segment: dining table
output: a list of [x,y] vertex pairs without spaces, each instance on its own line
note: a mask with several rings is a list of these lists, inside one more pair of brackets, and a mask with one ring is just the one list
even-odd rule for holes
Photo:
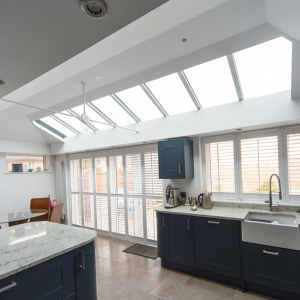
[[16,210],[0,212],[0,225],[3,224],[7,224],[10,226],[17,225],[31,220],[32,218],[48,214],[48,210],[42,209],[25,209],[23,210]]

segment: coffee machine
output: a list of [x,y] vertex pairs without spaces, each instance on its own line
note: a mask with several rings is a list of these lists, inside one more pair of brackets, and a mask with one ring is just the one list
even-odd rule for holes
[[173,208],[178,206],[181,205],[180,193],[180,189],[178,188],[173,188],[171,184],[168,184],[167,188],[166,186],[166,198],[167,204],[166,202],[165,208]]

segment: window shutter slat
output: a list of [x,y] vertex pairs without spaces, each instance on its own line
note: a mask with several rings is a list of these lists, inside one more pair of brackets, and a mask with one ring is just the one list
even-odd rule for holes
[[[241,154],[242,176],[242,183],[243,193],[248,193],[265,194],[269,192],[269,180],[270,176],[274,173],[278,174],[279,170],[278,147],[278,140],[277,136],[270,136],[261,138],[247,139],[241,140]],[[277,181],[273,181],[272,186],[272,191],[278,191],[278,185]]]
[[104,231],[109,231],[109,214],[108,197],[98,196],[96,198],[96,207],[97,225],[97,229]]
[[155,207],[162,205],[163,205],[163,200],[161,199],[147,199],[146,202],[146,206],[147,226],[147,239],[156,241],[157,239],[157,219],[155,209]]
[[127,188],[127,192],[128,194],[141,195],[142,193],[142,182],[141,161],[141,155],[142,154],[139,153],[135,154],[130,154],[126,155],[126,168]]
[[125,234],[125,213],[124,198],[122,197],[111,197],[111,216],[112,232],[121,234]]
[[234,165],[234,154],[233,141],[228,141],[224,142],[209,143],[205,144],[206,173],[206,190],[216,193],[222,192],[227,193],[235,193],[235,188]]
[[110,156],[109,159],[110,180],[110,190],[111,194],[124,194],[123,174],[123,157],[124,156],[121,155],[117,156]]
[[93,172],[92,159],[90,158],[88,159],[82,159],[82,177],[83,181],[82,184],[83,188],[83,192],[90,193],[94,192],[93,191]]
[[70,163],[70,169],[71,187],[71,192],[81,192],[81,186],[80,169],[80,161],[78,160],[71,160]]
[[287,148],[288,166],[289,188],[289,194],[292,195],[300,195],[300,134],[290,134],[288,135],[287,136]]
[[85,195],[83,196],[84,200],[83,204],[84,206],[84,226],[87,227],[91,228],[95,228],[94,208],[94,197],[90,195]]
[[107,162],[106,157],[98,157],[100,158],[95,158],[95,164],[96,182],[96,192],[99,193],[104,193],[104,194],[108,192],[107,175]]
[[128,234],[131,236],[143,238],[144,237],[143,216],[143,202],[141,198],[128,198],[127,204],[128,220]]
[[71,195],[72,205],[72,224],[75,225],[82,226],[82,215],[81,213],[82,209],[81,196],[76,194],[72,194],[74,195]]

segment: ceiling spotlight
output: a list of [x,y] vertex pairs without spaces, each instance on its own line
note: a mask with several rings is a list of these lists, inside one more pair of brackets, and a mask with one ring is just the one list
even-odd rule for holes
[[108,9],[106,3],[102,0],[80,0],[80,6],[83,12],[84,12],[90,17],[94,19],[99,19],[103,18],[107,15],[108,11]]
[[187,40],[188,39],[184,38],[183,37],[182,42],[187,42]]
[[5,82],[4,81],[0,79],[0,85],[5,85]]
[[242,129],[241,128],[237,128],[236,131],[242,131]]
[[102,77],[98,76],[95,78],[99,79]]

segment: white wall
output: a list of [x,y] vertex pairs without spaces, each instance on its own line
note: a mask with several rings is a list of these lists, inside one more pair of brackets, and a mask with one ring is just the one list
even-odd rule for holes
[[51,173],[27,174],[5,174],[6,170],[6,153],[0,153],[0,211],[16,210],[25,209],[29,209],[30,205],[30,198],[46,197],[50,194],[51,200],[55,199],[55,182],[54,161],[54,157],[50,158]]

